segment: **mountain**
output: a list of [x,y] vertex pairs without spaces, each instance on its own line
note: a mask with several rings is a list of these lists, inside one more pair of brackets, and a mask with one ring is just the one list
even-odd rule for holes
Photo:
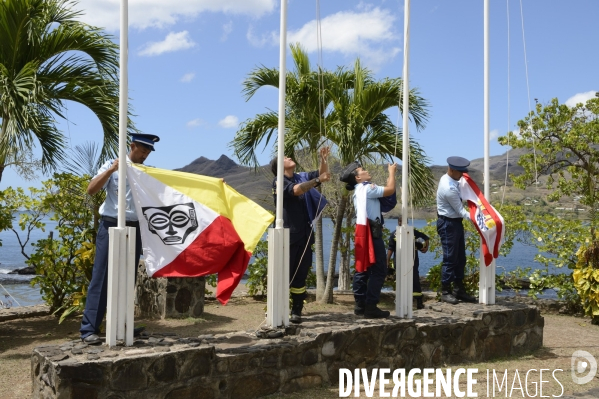
[[274,206],[271,187],[273,178],[269,165],[263,166],[255,169],[239,165],[225,155],[221,155],[217,160],[211,160],[205,157],[200,157],[184,167],[174,170],[214,177],[223,178],[226,183],[245,196],[253,200],[265,208],[270,210],[274,210]]
[[[266,209],[274,210],[271,185],[274,178],[269,165],[261,166],[255,169],[239,165],[225,155],[221,155],[217,160],[211,160],[205,157],[200,157],[184,167],[175,170],[215,177],[223,178],[226,183],[242,194],[258,203]],[[490,163],[489,169],[492,181],[502,184],[505,180],[506,168],[506,162],[508,166],[508,174],[520,174],[524,170],[516,164],[518,159],[524,150],[510,150],[508,159],[505,154],[489,157]],[[482,188],[483,180],[484,158],[478,158],[471,161],[470,170],[470,175]],[[447,165],[432,165],[431,169],[436,181],[447,171]],[[398,171],[398,177],[402,172]]]

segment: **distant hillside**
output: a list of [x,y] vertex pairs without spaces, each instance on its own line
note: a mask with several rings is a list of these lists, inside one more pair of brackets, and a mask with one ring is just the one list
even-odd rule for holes
[[255,169],[239,165],[225,155],[221,155],[221,157],[215,161],[204,157],[200,157],[184,167],[175,170],[215,177],[224,178],[226,183],[242,194],[258,203],[266,209],[274,210],[274,206],[271,187],[273,177],[270,171],[270,166],[262,166],[255,170]]
[[[239,165],[225,155],[221,155],[217,160],[211,160],[205,157],[200,157],[184,167],[175,170],[215,177],[223,178],[229,185],[242,194],[252,199],[267,209],[274,210],[271,188],[273,178],[269,164],[255,169]],[[506,154],[490,157],[490,167],[491,181],[498,181],[503,182],[505,178]],[[479,158],[471,161],[470,170],[470,175],[479,185],[483,185],[483,178],[484,158]],[[516,163],[523,150],[512,150],[509,154],[509,174],[520,174],[524,170]],[[447,165],[432,165],[431,169],[436,181],[447,171]]]

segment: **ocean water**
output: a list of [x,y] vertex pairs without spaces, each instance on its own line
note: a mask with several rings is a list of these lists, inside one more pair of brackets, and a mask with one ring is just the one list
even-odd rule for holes
[[[7,273],[13,270],[26,267],[25,258],[22,254],[18,239],[11,230],[0,232],[0,239],[2,243],[0,250],[0,306],[6,305],[13,306],[26,306],[43,303],[38,287],[29,285],[33,276],[27,276],[11,275]],[[496,262],[497,266],[497,273],[514,270],[518,267],[530,267],[535,268],[541,266],[533,259],[537,253],[536,248],[516,242],[508,257],[499,257]],[[47,238],[49,233],[56,227],[56,222],[46,219],[46,231],[36,230],[31,232],[29,242],[25,248],[25,253],[30,254],[34,251],[31,243],[43,238]],[[323,219],[324,258],[326,263],[329,257],[333,227],[331,219]],[[420,263],[420,274],[425,275],[431,267],[439,263],[441,259],[435,259],[433,252],[419,255]],[[426,220],[409,220],[410,224],[417,228],[421,228],[426,225]],[[394,231],[397,225],[397,220],[385,220],[385,225],[389,230]],[[22,241],[26,234],[18,230]],[[557,273],[565,271],[555,268],[552,272]],[[551,298],[554,294],[550,291],[546,295]]]

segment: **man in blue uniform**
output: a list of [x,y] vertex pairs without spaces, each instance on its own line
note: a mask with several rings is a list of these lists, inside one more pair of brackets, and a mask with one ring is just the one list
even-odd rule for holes
[[[358,162],[354,162],[345,167],[340,176],[341,181],[347,183],[346,189],[355,191],[361,185],[360,191],[366,196],[365,206],[366,216],[369,220],[372,241],[375,257],[375,263],[367,266],[367,270],[355,272],[352,285],[355,302],[354,314],[373,319],[378,318],[388,318],[391,312],[382,310],[377,306],[382,288],[387,274],[387,265],[385,253],[385,245],[382,235],[383,218],[381,210],[380,198],[390,196],[395,193],[395,175],[397,167],[396,163],[388,165],[388,176],[385,187],[371,183],[371,175]],[[354,193],[353,200],[356,213],[360,212],[356,193]]]
[[[92,274],[87,296],[86,303],[80,330],[81,339],[88,344],[96,344],[101,342],[99,335],[100,327],[106,311],[107,301],[108,261],[109,240],[108,231],[109,227],[117,227],[118,208],[118,174],[119,158],[106,162],[91,181],[87,189],[88,195],[94,195],[102,189],[106,189],[106,199],[99,209],[101,220],[96,239],[96,252]],[[154,143],[160,141],[158,136],[146,134],[131,134],[132,140],[128,160],[133,163],[143,164],[150,152],[154,150]],[[142,249],[139,224],[129,185],[126,184],[126,226],[136,227],[136,240],[135,263],[137,268]]]
[[[469,161],[461,157],[454,156],[447,159],[448,167],[447,173],[441,177],[436,197],[438,218],[437,223],[437,231],[440,237],[443,251],[442,276],[441,280],[442,288],[441,300],[451,304],[457,304],[460,300],[468,302],[476,302],[476,298],[467,294],[463,282],[466,262],[464,229],[462,219],[470,219],[469,213],[464,208],[460,192],[459,181],[463,174],[468,171]],[[453,282],[453,292],[450,286]]]
[[[424,309],[422,289],[420,281],[419,266],[419,257],[418,252],[426,253],[428,250],[430,238],[425,234],[414,228],[414,235],[416,239],[414,253],[413,278],[413,296],[416,300],[417,309]],[[387,254],[387,264],[389,264],[392,255],[395,255],[396,246],[396,232],[393,231],[388,241]],[[397,269],[397,257],[395,256],[393,264],[396,271]],[[402,226],[402,215],[398,219],[398,225]]]
[[[320,165],[319,170],[299,174],[295,173],[296,163],[289,157],[284,157],[283,198],[283,211],[284,227],[290,229],[289,265],[290,269],[290,291],[292,299],[292,305],[290,321],[294,323],[300,323],[304,300],[306,296],[306,279],[312,263],[313,254],[312,247],[314,240],[312,232],[312,223],[314,218],[326,201],[317,191],[312,189],[330,180],[330,176],[327,159],[330,152],[329,146],[320,149]],[[271,170],[275,176],[272,187],[275,205],[278,191],[276,186],[277,182],[277,157],[271,161]]]

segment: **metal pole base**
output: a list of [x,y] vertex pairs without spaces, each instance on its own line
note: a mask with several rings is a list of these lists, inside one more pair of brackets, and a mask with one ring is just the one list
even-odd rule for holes
[[125,346],[133,346],[134,314],[134,285],[136,268],[135,261],[136,237],[136,229],[132,227],[119,228],[113,226],[109,231],[108,283],[107,294],[106,344],[112,348],[117,345],[117,340],[125,340]]
[[396,270],[396,308],[395,306],[396,316],[403,318],[413,318],[413,312],[412,308],[413,286],[414,244],[414,227],[403,225],[397,226],[396,235],[396,256],[398,260],[398,266],[399,270]]
[[289,228],[268,228],[268,264],[267,287],[267,326],[271,328],[285,327],[289,326]]

